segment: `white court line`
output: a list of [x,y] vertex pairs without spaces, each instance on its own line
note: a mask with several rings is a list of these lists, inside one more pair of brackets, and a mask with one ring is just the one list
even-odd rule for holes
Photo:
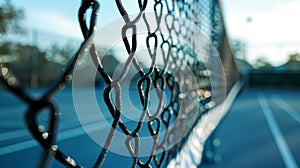
[[272,94],[272,100],[281,108],[288,114],[293,118],[300,124],[300,113],[295,110],[282,99],[277,95],[276,94]]
[[[31,135],[27,129],[23,128],[21,129],[20,129],[12,131],[0,133],[0,142],[3,141],[9,141],[9,140],[21,138],[26,137],[31,137]],[[66,129],[68,129],[74,126],[74,121],[70,120],[66,120],[68,121],[62,121],[64,122],[63,127],[59,128],[59,131]],[[81,121],[84,123],[90,123],[98,121],[94,118],[88,118],[88,119]],[[78,125],[80,125],[79,123]]]
[[276,122],[275,118],[268,104],[264,95],[265,94],[260,94],[258,95],[257,95],[259,102],[260,105],[265,117],[275,141],[280,153],[286,168],[298,168],[297,164],[283,136],[279,127]]
[[30,136],[30,132],[29,134],[28,130],[24,129],[18,129],[20,130],[16,130],[8,132],[0,133],[0,141],[7,141],[13,139],[25,137],[29,137]]
[[[84,129],[82,127],[78,127],[70,130],[65,131],[60,133],[57,139],[59,141],[61,141],[67,139],[72,138],[83,135],[87,133],[93,132],[97,130],[103,129],[105,124],[102,124],[98,122],[96,123],[90,124],[85,126]],[[38,146],[38,145],[37,141],[33,140],[28,140],[19,143],[3,147],[0,148],[0,156],[23,150],[34,147]]]

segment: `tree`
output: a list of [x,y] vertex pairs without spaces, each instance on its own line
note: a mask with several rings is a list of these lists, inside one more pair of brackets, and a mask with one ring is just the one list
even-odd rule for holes
[[[8,0],[6,0],[0,3],[0,37],[7,35],[5,34],[14,33],[24,33],[24,29],[22,26],[21,22],[24,18],[24,13],[22,9],[18,9]],[[19,47],[16,43],[9,42],[7,39],[1,38],[0,45],[0,58],[1,62],[9,62],[15,59],[16,57],[16,48]]]
[[72,44],[68,42],[67,44],[61,45],[57,43],[53,43],[49,49],[48,50],[46,56],[45,56],[47,60],[61,65],[65,65],[70,59],[73,55],[76,50],[76,49]]
[[4,35],[8,33],[22,33],[24,32],[24,28],[22,27],[21,22],[24,18],[24,13],[22,9],[18,9],[9,1],[11,0],[4,0],[6,1],[2,4],[0,4],[0,35]]
[[268,61],[266,57],[262,56],[257,59],[255,65],[254,63],[254,67],[258,69],[262,69],[266,70],[269,69],[267,70],[273,69],[273,67]]
[[296,53],[298,52],[294,53],[293,53],[289,55],[289,59],[288,62],[284,65],[285,69],[290,70],[295,70],[299,71],[300,67],[300,53]]
[[294,54],[290,54],[289,57],[289,62],[300,62],[300,53],[292,53]]

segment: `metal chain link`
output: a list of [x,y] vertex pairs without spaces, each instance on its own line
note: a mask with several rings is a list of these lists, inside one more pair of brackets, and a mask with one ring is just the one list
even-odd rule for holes
[[[21,84],[17,82],[11,83],[10,78],[18,79],[1,63],[0,81],[13,93],[29,106],[25,117],[28,128],[34,137],[45,150],[40,167],[46,167],[49,163],[51,156],[67,167],[80,167],[72,158],[62,152],[56,144],[56,137],[59,117],[55,101],[51,98],[64,87],[72,78],[72,73],[80,52],[85,46],[90,45],[89,52],[98,72],[103,78],[106,84],[103,94],[105,104],[113,120],[104,145],[93,167],[101,167],[103,164],[118,127],[127,137],[124,142],[132,159],[132,166],[149,167],[154,166],[159,167],[166,166],[168,162],[181,148],[188,136],[188,130],[193,127],[202,114],[212,107],[207,105],[211,100],[211,95],[204,95],[204,91],[210,91],[210,82],[206,67],[199,60],[194,50],[197,32],[191,29],[187,22],[178,18],[184,18],[197,25],[211,28],[205,19],[201,20],[201,12],[205,10],[203,4],[218,5],[216,1],[210,0],[154,0],[153,10],[157,24],[151,29],[145,10],[150,8],[147,0],[138,0],[139,13],[132,19],[120,0],[114,0],[119,12],[125,22],[121,30],[121,36],[127,52],[126,60],[120,74],[114,79],[108,74],[103,66],[93,42],[93,37],[100,5],[96,0],[83,0],[78,13],[79,22],[84,39],[79,49],[69,62],[60,78],[40,97],[32,97],[25,92]],[[122,120],[122,92],[121,84],[126,77],[132,65],[140,76],[136,85],[138,91],[139,99],[142,109],[135,127],[131,130]],[[139,156],[141,140],[139,133],[145,124],[153,140],[152,147],[149,147],[150,155],[144,162]],[[136,55],[137,45],[144,42],[147,48],[148,56],[151,60],[150,67],[142,68]],[[37,121],[38,114],[45,108],[50,115],[48,130],[40,130]],[[137,41],[137,22],[143,22],[147,29],[147,35],[145,41]],[[158,104],[155,111],[150,111],[150,92],[154,89],[158,99]],[[197,86],[189,84],[193,78],[187,74],[187,69],[191,69],[199,82]],[[89,27],[86,22],[86,11],[91,8],[92,10]],[[163,63],[162,67],[158,66],[159,57],[157,50],[161,50]],[[168,34],[164,34],[160,28],[164,24],[167,28]],[[189,46],[178,39],[183,38],[194,45]],[[219,15],[221,11],[206,8],[206,10],[214,10]],[[211,13],[211,17],[216,20],[215,13]],[[221,31],[215,28],[213,33]],[[164,135],[159,135],[164,128]],[[131,30],[131,36],[126,34]],[[218,23],[219,29],[223,26]],[[169,149],[171,144],[175,145]],[[166,97],[168,91],[170,95]]]

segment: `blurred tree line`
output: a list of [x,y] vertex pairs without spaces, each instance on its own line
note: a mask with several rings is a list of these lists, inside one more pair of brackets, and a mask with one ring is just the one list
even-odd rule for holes
[[[4,3],[0,2],[0,64],[3,64],[9,68],[18,78],[20,82],[24,86],[35,88],[46,87],[55,82],[61,75],[67,63],[74,54],[80,45],[80,41],[69,40],[63,37],[51,34],[47,34],[35,31],[29,31],[24,28],[23,23],[25,17],[25,12],[12,4],[9,0],[5,0]],[[111,75],[114,73],[115,69],[119,64],[119,60],[114,57],[114,51],[109,50],[101,60],[107,72]],[[79,73],[82,78],[82,86],[86,86],[85,79],[86,74],[83,71]],[[97,73],[96,85],[100,86],[103,84],[103,80]],[[26,42],[20,42],[19,36],[26,37]],[[104,51],[104,48],[99,48],[98,51]],[[54,36],[56,39],[55,43],[52,41]],[[92,64],[86,63],[85,66],[88,66]],[[40,43],[44,43],[42,48]],[[45,48],[45,40],[47,44]]]
[[241,40],[235,39],[231,41],[231,49],[235,58],[236,64],[242,72],[244,68],[245,71],[254,70],[252,69],[261,70],[270,70],[268,71],[277,70],[287,70],[289,71],[300,70],[300,53],[298,52],[293,52],[288,55],[287,56],[287,61],[281,65],[279,66],[273,66],[267,58],[263,55],[257,58],[255,62],[251,64],[247,62],[246,55],[246,47],[247,49],[246,43]]
[[274,67],[274,66],[271,65],[265,57],[263,57],[263,56],[257,59],[254,65],[258,70],[267,70],[271,71],[273,70],[290,71],[299,71],[300,69],[300,53],[296,52],[295,52],[288,55],[288,59],[287,62],[279,66]]
[[[24,27],[22,22],[26,18],[23,10],[16,7],[8,0],[6,0],[2,3],[0,3],[0,38],[1,36],[0,45],[0,63],[5,64],[18,78],[22,84],[26,86],[30,86],[35,88],[48,86],[49,84],[54,82],[62,72],[64,66],[73,54],[75,50],[73,46],[68,44],[63,45],[58,45],[57,43],[53,43],[47,50],[43,50],[38,47],[37,44],[30,44],[30,39],[25,44],[12,39],[13,35],[25,35],[29,32]],[[30,32],[33,33],[38,33],[36,32]]]
[[24,18],[24,13],[22,9],[18,9],[14,7],[12,3],[8,0],[6,0],[2,3],[4,4],[0,4],[0,35],[2,36],[8,33],[24,33],[24,30],[21,24],[20,23]]

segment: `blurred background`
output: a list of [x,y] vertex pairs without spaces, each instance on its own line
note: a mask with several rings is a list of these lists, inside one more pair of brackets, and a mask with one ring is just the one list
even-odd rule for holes
[[[7,0],[2,0],[0,3],[1,8],[0,39],[1,46],[0,51],[0,61],[8,65],[21,79],[26,85],[34,88],[47,86],[59,74],[69,58],[73,55],[80,44],[82,38],[79,26],[77,22],[77,10],[81,2],[66,1],[62,2],[57,0],[44,2]],[[294,78],[290,80],[300,70],[300,36],[298,32],[300,28],[300,23],[296,21],[299,16],[300,1],[296,0],[279,0],[251,1],[243,2],[236,0],[224,0],[222,3],[224,19],[232,50],[239,68],[246,78],[250,79],[250,84],[255,85],[271,85],[275,86],[280,85],[285,86],[289,85],[294,86],[299,83],[298,79]],[[99,17],[98,27],[101,28],[106,24],[118,18],[118,14],[109,12],[109,9],[115,8],[112,3],[105,2],[101,2],[102,6]],[[115,56],[113,59],[107,60],[114,64],[118,63],[118,53],[109,53]],[[269,80],[261,80],[265,75],[263,74],[267,74]],[[276,80],[278,75],[287,80]],[[47,72],[51,69],[51,74]]]

